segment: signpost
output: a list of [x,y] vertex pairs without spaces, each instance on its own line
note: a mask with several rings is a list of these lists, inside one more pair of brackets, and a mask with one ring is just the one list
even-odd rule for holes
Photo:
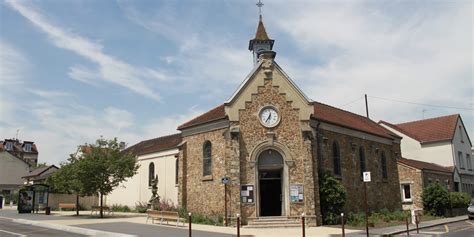
[[364,190],[365,207],[365,211],[366,227],[366,233],[367,237],[369,237],[368,220],[368,212],[367,189],[367,183],[370,182],[371,182],[371,173],[369,172],[363,172]]
[[224,218],[225,226],[228,226],[227,209],[227,185],[230,181],[230,178],[228,177],[223,177],[221,180],[221,181],[224,185],[224,199],[225,203],[224,210]]

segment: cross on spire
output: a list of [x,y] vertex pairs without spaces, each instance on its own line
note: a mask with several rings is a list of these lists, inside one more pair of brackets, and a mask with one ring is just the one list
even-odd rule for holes
[[259,9],[259,16],[261,20],[262,17],[262,7],[265,5],[260,1],[262,0],[259,0],[256,4],[256,5]]

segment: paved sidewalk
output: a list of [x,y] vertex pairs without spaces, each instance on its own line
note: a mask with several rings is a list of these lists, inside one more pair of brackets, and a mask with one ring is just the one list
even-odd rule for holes
[[[394,235],[402,233],[405,233],[407,229],[405,225],[401,225],[399,226],[394,226],[382,228],[374,229],[369,228],[369,234],[372,236],[387,236]],[[422,229],[445,224],[467,220],[467,214],[462,216],[439,219],[424,222],[422,221],[419,225],[419,229]],[[366,236],[366,233],[364,229],[363,231],[359,231],[354,233],[349,234],[346,236]],[[410,223],[409,228],[411,234],[412,231],[416,231],[416,225]]]

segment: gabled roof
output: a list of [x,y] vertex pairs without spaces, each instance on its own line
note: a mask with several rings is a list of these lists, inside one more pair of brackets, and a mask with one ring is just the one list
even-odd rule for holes
[[[340,109],[324,104],[317,102],[313,102],[314,112],[310,118],[333,124],[364,132],[375,135],[391,139],[398,136],[371,120],[365,117]],[[189,127],[207,123],[221,119],[226,118],[224,104],[217,107],[178,127],[181,130]]]
[[437,164],[425,162],[417,160],[402,158],[397,158],[397,162],[420,170],[430,170],[442,172],[451,173],[453,172],[453,168],[451,167],[445,167]]
[[181,134],[180,133],[156,138],[148,140],[142,141],[124,150],[123,152],[130,152],[134,155],[143,155],[172,149],[177,148],[178,144],[182,141]]
[[33,170],[26,175],[21,178],[36,178],[42,176],[42,174],[51,169],[55,169],[58,170],[59,168],[54,165],[50,165],[52,166],[47,166],[38,168]]
[[225,108],[224,104],[222,104],[205,113],[200,115],[189,121],[183,124],[178,127],[178,130],[180,130],[197,125],[198,125],[226,118],[227,117],[225,113]]
[[375,122],[366,117],[359,115],[337,108],[318,102],[314,102],[314,112],[311,117],[314,119],[341,126],[353,129],[375,135],[392,139],[394,137],[399,137],[388,130],[384,128]]
[[403,123],[397,124],[392,124],[385,121],[381,121],[378,123],[384,124],[422,143],[434,142],[445,141],[450,141],[453,139],[456,129],[457,122],[460,117],[459,113],[451,115],[427,119]]

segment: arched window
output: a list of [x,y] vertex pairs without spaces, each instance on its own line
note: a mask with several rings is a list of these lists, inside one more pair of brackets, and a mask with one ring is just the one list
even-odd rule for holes
[[333,147],[333,165],[334,175],[341,175],[341,166],[340,153],[339,144],[335,141],[334,140]]
[[366,167],[365,152],[363,147],[360,147],[359,150],[360,167],[360,175],[362,179],[363,175],[363,171],[364,172],[366,171]]
[[152,161],[149,165],[149,170],[148,185],[150,188],[152,185],[153,180],[155,177],[155,167],[153,162]]
[[211,175],[212,173],[212,145],[210,141],[205,141],[203,147],[203,176]]
[[381,156],[381,163],[382,173],[382,177],[383,179],[387,179],[388,178],[387,167],[387,163],[386,159],[385,152],[382,151]]

